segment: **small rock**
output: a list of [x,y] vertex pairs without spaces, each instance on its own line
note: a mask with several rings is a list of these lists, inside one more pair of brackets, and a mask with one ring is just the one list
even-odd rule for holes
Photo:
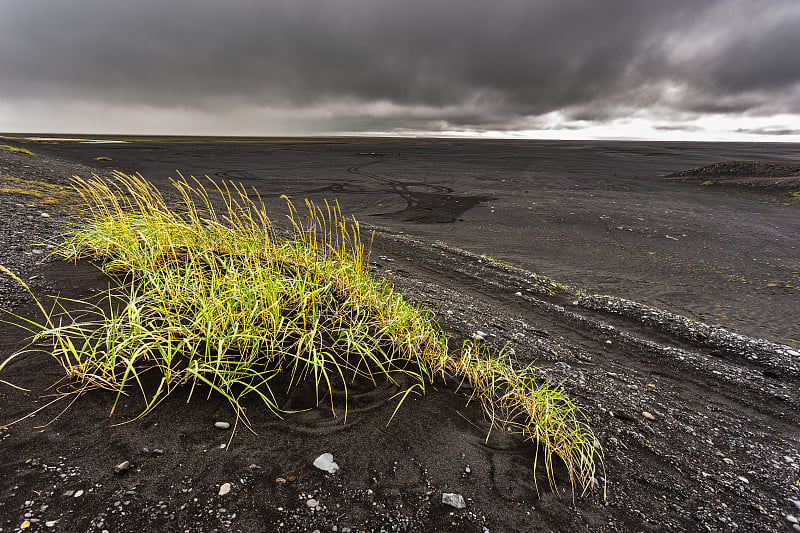
[[44,525],[48,528],[56,527],[55,526],[57,523],[57,521],[46,521]]
[[799,357],[800,357],[800,352],[798,352],[794,350],[787,350],[787,354],[792,356]]
[[742,476],[737,476],[737,479],[742,482],[746,484],[747,484],[751,483],[749,481],[746,477]]
[[654,415],[647,411],[645,411],[641,413],[643,417],[649,420],[654,420],[656,419]]
[[465,472],[466,474],[470,474],[471,472],[471,468],[468,466],[465,467]]
[[63,493],[63,496],[70,497],[72,497],[75,493],[76,492],[72,490],[68,490]]
[[788,515],[785,515],[785,519],[789,522],[793,524],[797,524],[799,523],[797,518],[794,516],[790,514],[786,514]]
[[462,495],[455,493],[442,493],[442,503],[453,507],[458,509],[462,509],[466,507],[466,504]]
[[219,489],[218,495],[220,496],[224,496],[231,492],[231,484],[227,482],[221,485]]
[[81,489],[78,489],[73,495],[74,499],[75,498],[81,497],[84,493],[85,492]]
[[44,212],[42,212],[40,216],[45,218],[49,218],[51,216],[48,213]]
[[724,456],[723,460],[726,464],[733,465],[734,463],[734,461],[732,459],[725,457]]
[[799,510],[800,510],[800,500],[789,499],[790,502]]
[[515,293],[515,296],[521,297],[522,296],[522,292],[519,291]]
[[319,504],[318,500],[314,499],[315,498],[311,498],[306,501],[306,505],[310,508],[316,508]]
[[487,335],[488,334],[480,330],[477,330],[473,337],[475,340],[479,340],[482,341],[486,339]]
[[218,421],[214,424],[216,428],[223,429],[229,429],[230,427],[230,423],[223,421]]
[[329,453],[324,453],[318,457],[314,460],[313,465],[319,469],[333,474],[339,470],[339,465],[333,461],[333,455]]
[[119,464],[115,466],[114,471],[115,469],[115,473],[122,473],[126,471],[130,468],[130,462],[126,460]]

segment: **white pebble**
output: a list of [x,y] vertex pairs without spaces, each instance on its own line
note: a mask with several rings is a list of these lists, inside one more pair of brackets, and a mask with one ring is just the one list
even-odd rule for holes
[[333,455],[329,453],[324,453],[318,457],[314,460],[313,465],[319,469],[331,473],[336,473],[339,469],[339,465],[333,461]]
[[230,428],[230,423],[223,421],[219,421],[214,423],[215,427],[221,429],[226,429]]
[[220,496],[224,496],[231,492],[231,484],[226,482],[221,485],[218,494]]

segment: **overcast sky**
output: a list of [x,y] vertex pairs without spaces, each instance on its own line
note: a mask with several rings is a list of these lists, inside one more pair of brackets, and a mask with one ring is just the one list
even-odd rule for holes
[[551,0],[130,0],[0,0],[0,132],[41,132],[252,135],[397,134],[519,136],[542,138],[623,138],[800,141],[800,0]]

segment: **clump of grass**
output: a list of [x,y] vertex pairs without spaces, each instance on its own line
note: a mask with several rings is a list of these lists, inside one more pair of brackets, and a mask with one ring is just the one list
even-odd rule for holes
[[36,199],[36,203],[43,205],[60,205],[66,207],[75,207],[75,202],[80,199],[73,187],[45,182],[46,181],[24,179],[0,174],[0,193],[5,194],[15,194],[28,196]]
[[0,145],[0,150],[6,153],[21,153],[29,155],[33,155],[31,151],[23,148],[16,147],[9,145]]
[[112,158],[105,156],[100,156],[95,158],[96,161],[112,161]]
[[[406,300],[386,282],[370,278],[367,247],[361,238],[357,221],[343,218],[337,205],[306,203],[306,215],[302,218],[290,203],[290,237],[278,234],[259,199],[232,185],[203,187],[198,181],[172,181],[179,205],[170,204],[154,186],[140,177],[116,173],[114,180],[75,180],[75,187],[89,208],[57,253],[68,258],[86,257],[101,261],[105,272],[125,274],[133,283],[109,290],[109,297],[124,304],[107,309],[84,302],[79,315],[58,315],[41,307],[45,324],[26,323],[39,340],[50,341],[47,351],[83,389],[100,388],[116,392],[112,413],[121,395],[133,388],[142,394],[146,406],[140,416],[146,414],[177,387],[205,385],[225,397],[247,425],[242,399],[252,395],[278,415],[282,412],[272,388],[274,377],[287,376],[292,386],[311,380],[319,403],[326,395],[332,399],[334,383],[345,388],[355,380],[394,381],[400,373],[412,382],[402,398],[413,391],[422,392],[438,373],[468,381],[494,426],[512,429],[543,446],[547,477],[553,483],[553,455],[562,458],[572,485],[586,491],[596,482],[597,441],[575,402],[529,369],[513,369],[507,352],[492,353],[476,343],[466,343],[458,353],[449,351],[447,337],[434,322],[432,313]],[[159,376],[154,390],[144,387],[142,376],[152,370]]]

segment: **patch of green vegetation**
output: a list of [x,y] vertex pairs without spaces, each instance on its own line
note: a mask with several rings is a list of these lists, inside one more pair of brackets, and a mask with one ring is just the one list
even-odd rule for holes
[[36,198],[36,202],[41,205],[60,205],[69,208],[74,207],[76,201],[80,199],[73,187],[48,183],[43,181],[22,179],[0,174],[0,193],[5,194],[17,194],[24,195]]
[[29,155],[32,155],[32,152],[26,149],[12,146],[8,145],[0,145],[0,150],[6,153],[21,153]]
[[796,198],[800,198],[800,191],[796,191],[796,192],[791,193],[792,196]]
[[100,156],[95,158],[96,161],[111,161],[113,160],[109,157],[105,156]]
[[[597,483],[595,473],[603,455],[580,407],[560,389],[529,368],[513,369],[509,351],[492,352],[477,342],[465,342],[457,352],[449,351],[447,335],[433,322],[433,313],[403,298],[388,282],[371,279],[368,253],[355,220],[345,220],[336,205],[319,206],[307,201],[305,218],[290,205],[291,237],[279,237],[260,200],[251,198],[241,187],[226,185],[204,188],[199,182],[173,181],[181,205],[171,207],[155,187],[139,177],[117,173],[114,180],[76,180],[76,191],[88,204],[88,210],[56,252],[66,258],[86,257],[102,261],[104,271],[130,275],[134,286],[108,289],[107,298],[123,303],[115,310],[82,301],[78,312],[54,311],[39,304],[45,322],[24,321],[71,378],[75,379],[81,392],[98,388],[114,391],[117,398],[135,388],[146,399],[142,417],[179,386],[206,387],[226,397],[243,423],[250,426],[241,400],[252,395],[277,415],[282,413],[272,387],[276,378],[284,377],[292,387],[308,384],[316,391],[317,404],[328,398],[335,416],[334,387],[345,388],[344,417],[347,413],[346,391],[354,383],[396,382],[400,375],[411,382],[397,408],[411,392],[423,393],[436,375],[448,375],[469,383],[494,427],[511,430],[542,445],[547,476],[552,484],[554,456],[564,461],[572,486],[587,491]],[[141,375],[153,370],[161,381],[153,391],[142,385]],[[224,209],[214,209],[212,195],[222,198]],[[0,269],[24,283],[0,265]],[[17,353],[0,365],[2,369]]]
[[711,180],[706,180],[708,181],[705,181],[700,185],[705,186],[711,186],[715,184],[715,182]]

